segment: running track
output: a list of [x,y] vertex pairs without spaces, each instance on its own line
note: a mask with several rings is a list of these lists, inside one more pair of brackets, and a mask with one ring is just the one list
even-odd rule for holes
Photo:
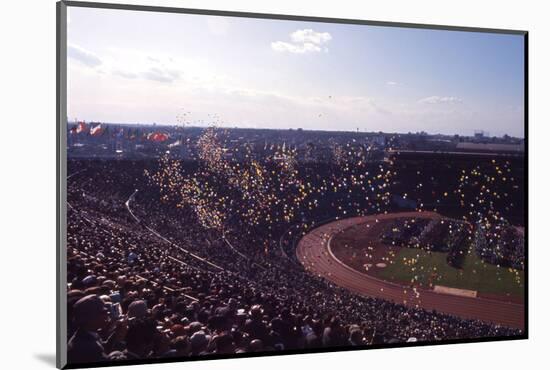
[[[380,298],[411,306],[417,306],[430,310],[435,310],[468,319],[477,319],[520,329],[524,329],[524,304],[519,304],[481,298],[473,298],[436,293],[431,290],[418,289],[418,296],[408,287],[381,280],[355,270],[345,265],[334,256],[330,249],[330,242],[333,235],[345,229],[353,226],[387,218],[395,218],[396,214],[357,217],[341,220],[320,226],[304,236],[299,242],[296,251],[297,257],[306,270],[361,295]],[[417,212],[399,213],[399,217],[419,217]]]

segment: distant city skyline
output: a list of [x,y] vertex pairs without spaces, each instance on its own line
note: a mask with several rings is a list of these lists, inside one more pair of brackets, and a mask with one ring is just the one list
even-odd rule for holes
[[226,129],[241,129],[264,130],[293,130],[312,131],[327,132],[350,133],[370,134],[399,135],[410,135],[425,134],[429,136],[447,136],[474,137],[479,134],[486,138],[491,138],[495,137],[500,138],[507,136],[513,139],[524,139],[524,137],[515,136],[507,134],[497,135],[487,131],[479,130],[472,131],[471,133],[457,134],[432,133],[421,130],[410,131],[404,132],[405,131],[375,130],[377,131],[370,130],[368,131],[359,127],[354,130],[342,129],[338,129],[338,127],[323,129],[295,127],[249,127],[226,124],[222,125],[212,124],[193,124],[183,125],[176,122],[172,123],[154,122],[114,122],[91,120],[67,117],[67,123],[70,125],[76,125],[80,122],[83,122],[90,128],[100,124],[104,126],[113,126],[123,128],[127,126],[133,128],[137,128],[141,127],[149,129],[152,127],[157,127],[159,131],[163,131],[163,128],[170,129],[174,129],[178,127],[185,129],[205,129],[209,128]]
[[475,131],[482,130],[494,136],[524,137],[524,36],[516,35],[293,21],[68,7],[68,119],[122,123],[207,125],[212,124],[228,127],[319,130],[331,131],[392,132],[402,133],[423,131],[433,134],[473,136]]

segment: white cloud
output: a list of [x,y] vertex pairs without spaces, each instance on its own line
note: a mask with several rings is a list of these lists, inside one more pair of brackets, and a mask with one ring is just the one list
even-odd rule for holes
[[97,72],[102,73],[109,74],[116,77],[133,80],[147,80],[164,83],[171,83],[182,78],[187,70],[191,69],[185,60],[176,60],[168,55],[153,55],[130,49],[125,49],[111,48],[101,55],[101,67],[93,69]]
[[96,55],[90,51],[76,45],[70,44],[68,46],[67,53],[68,57],[76,60],[89,67],[98,67],[103,63],[101,59]]
[[449,104],[462,103],[462,99],[452,96],[431,96],[419,100],[418,102],[424,104]]
[[180,73],[178,71],[165,68],[161,66],[154,66],[156,67],[151,67],[147,70],[141,73],[141,77],[142,76],[147,79],[160,82],[172,82],[179,78]]
[[271,43],[271,48],[277,52],[288,52],[298,54],[312,53],[321,51],[328,52],[328,47],[325,47],[327,43],[332,40],[332,36],[327,32],[317,32],[311,29],[304,29],[300,30],[297,30],[289,35],[292,42],[276,41]]
[[[296,44],[286,42],[278,41],[276,42],[272,42],[271,46],[274,51],[281,52],[288,52],[292,53],[301,54],[312,52],[318,52],[322,51],[322,48],[316,45],[312,43]],[[329,49],[323,48],[326,52]]]
[[398,85],[398,83],[394,81],[388,81],[385,83],[389,86],[394,86]]
[[302,30],[297,30],[291,34],[291,40],[295,43],[311,43],[319,45],[329,42],[333,37],[327,32],[316,32],[311,29],[304,29]]
[[122,70],[113,70],[112,73],[113,75],[130,79],[134,79],[138,77],[139,76],[135,73]]

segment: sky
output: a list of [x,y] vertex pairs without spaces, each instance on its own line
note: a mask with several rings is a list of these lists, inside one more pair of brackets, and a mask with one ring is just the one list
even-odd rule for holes
[[397,132],[401,133],[423,131],[430,133],[471,135],[479,129],[493,136],[524,137],[524,36],[514,35],[293,21],[68,7],[68,119],[123,123],[206,125],[233,127]]

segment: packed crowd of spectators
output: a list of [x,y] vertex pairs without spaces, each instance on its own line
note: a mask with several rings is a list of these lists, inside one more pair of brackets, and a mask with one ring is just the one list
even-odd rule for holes
[[144,164],[140,162],[96,161],[72,161],[69,166],[68,195],[67,271],[68,351],[68,363],[89,363],[103,361],[202,356],[358,346],[377,344],[518,335],[521,331],[475,320],[469,320],[377,299],[359,296],[308,273],[299,265],[290,262],[278,248],[279,239],[265,240],[265,235],[242,229],[236,224],[225,234],[205,231],[188,210],[160,203],[142,176]]
[[418,248],[429,251],[447,253],[447,264],[456,268],[461,268],[472,243],[477,256],[487,263],[498,266],[503,266],[523,270],[525,257],[524,238],[521,230],[506,223],[499,225],[488,225],[479,223],[474,226],[457,220],[420,218],[398,218],[391,222],[380,235],[381,241],[387,244],[411,248]]
[[423,218],[417,217],[414,218],[398,218],[391,222],[380,235],[381,242],[391,245],[412,248],[417,248],[430,251],[438,252],[442,252],[447,254],[446,260],[449,265],[456,268],[462,268],[469,246],[467,239],[471,231],[465,223],[452,220]]
[[394,245],[405,246],[411,245],[411,240],[418,238],[424,229],[429,223],[431,219],[415,217],[416,218],[397,218],[390,223],[382,233],[380,237],[383,242]]
[[447,219],[443,219],[439,220],[434,220],[432,226],[418,238],[418,242],[430,250],[441,252],[449,252],[458,246],[463,238],[467,236],[470,230],[463,222]]
[[510,267],[519,270],[523,270],[525,266],[525,239],[523,231],[506,223],[490,225],[479,223],[475,235],[475,249],[477,254],[486,262],[495,265]]

